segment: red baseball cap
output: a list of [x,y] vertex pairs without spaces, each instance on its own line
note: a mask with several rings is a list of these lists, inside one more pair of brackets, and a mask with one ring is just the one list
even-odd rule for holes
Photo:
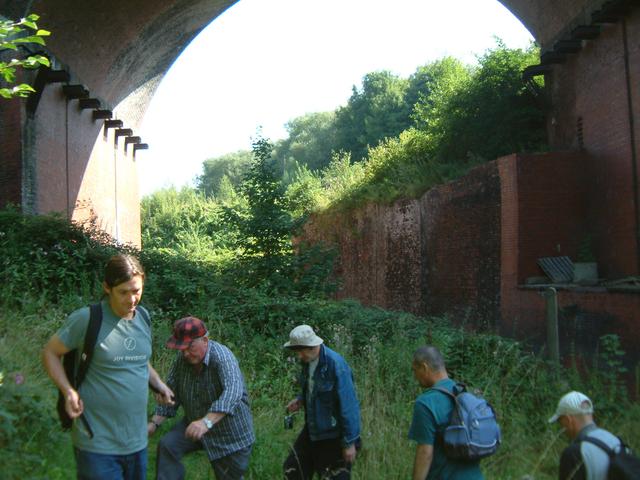
[[206,336],[208,333],[203,321],[195,317],[190,316],[177,320],[174,324],[172,337],[170,337],[166,343],[166,347],[173,349],[184,350],[188,348],[191,342],[195,339]]

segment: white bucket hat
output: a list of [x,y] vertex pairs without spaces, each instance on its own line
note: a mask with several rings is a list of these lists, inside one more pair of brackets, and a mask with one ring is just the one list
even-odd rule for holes
[[590,399],[585,395],[577,391],[573,391],[566,394],[560,399],[555,414],[547,421],[550,423],[556,422],[561,415],[576,415],[593,414],[593,405]]
[[314,347],[323,344],[323,339],[317,336],[312,328],[307,325],[299,325],[292,330],[289,335],[289,341],[284,344],[284,348],[299,347]]

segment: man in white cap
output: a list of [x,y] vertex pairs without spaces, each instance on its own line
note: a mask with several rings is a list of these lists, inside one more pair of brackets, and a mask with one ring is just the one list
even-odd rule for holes
[[594,443],[601,442],[610,449],[618,452],[621,447],[621,442],[616,436],[605,430],[597,427],[593,419],[593,404],[587,396],[577,391],[572,391],[563,396],[559,402],[555,414],[549,419],[549,423],[559,422],[572,442],[562,453],[560,462],[559,479],[564,480],[572,479],[577,480],[606,480],[610,461],[607,453]]
[[323,478],[335,480],[348,480],[360,441],[360,411],[351,370],[344,358],[323,344],[323,340],[307,325],[300,325],[290,332],[289,341],[285,343],[284,347],[295,352],[302,365],[302,371],[300,376],[301,394],[287,404],[287,412],[297,412],[301,407],[305,409],[305,424],[283,466],[285,480],[310,480],[316,472]]

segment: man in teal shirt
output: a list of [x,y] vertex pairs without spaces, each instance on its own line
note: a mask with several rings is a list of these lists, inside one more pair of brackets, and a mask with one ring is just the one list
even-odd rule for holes
[[417,445],[413,471],[413,480],[480,480],[484,479],[479,467],[479,462],[457,462],[446,457],[442,445],[442,436],[445,428],[449,423],[454,404],[452,400],[445,393],[437,391],[433,387],[441,388],[452,391],[456,383],[448,377],[442,355],[437,348],[430,346],[421,346],[414,354],[412,368],[415,377],[419,384],[427,390],[417,397],[414,407],[412,423],[409,432],[409,439],[416,441]]

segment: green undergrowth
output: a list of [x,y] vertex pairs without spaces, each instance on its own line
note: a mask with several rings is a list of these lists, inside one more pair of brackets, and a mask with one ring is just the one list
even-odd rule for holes
[[[281,466],[303,420],[298,415],[294,431],[283,429],[284,406],[296,394],[295,377],[299,366],[281,348],[291,327],[301,323],[311,324],[330,347],[343,354],[352,366],[362,410],[363,447],[353,471],[353,479],[407,479],[411,473],[414,445],[406,438],[414,399],[421,392],[411,373],[411,355],[416,347],[427,342],[436,345],[443,351],[452,377],[482,391],[497,410],[505,441],[497,454],[481,463],[487,479],[556,478],[559,454],[567,442],[559,433],[558,426],[545,423],[560,396],[571,389],[580,389],[595,400],[598,422],[640,449],[640,407],[629,400],[622,380],[621,353],[615,337],[603,338],[597,357],[598,368],[578,374],[574,368],[552,367],[520,343],[488,333],[471,332],[454,326],[448,319],[418,317],[404,313],[364,307],[355,301],[334,301],[315,295],[300,295],[298,289],[288,289],[286,295],[260,285],[248,289],[211,263],[184,259],[175,253],[154,251],[140,253],[148,274],[143,301],[153,315],[153,366],[165,376],[175,353],[163,347],[174,319],[190,314],[204,319],[213,338],[230,347],[239,360],[250,394],[257,438],[247,478],[259,480],[281,478]],[[66,479],[74,477],[74,464],[69,435],[60,431],[55,413],[56,390],[40,366],[40,349],[71,311],[98,299],[101,293],[97,275],[107,257],[120,249],[52,217],[26,217],[9,210],[0,212],[0,351],[0,462],[3,479]],[[205,457],[200,453],[187,459],[189,479],[214,478]],[[154,478],[156,437],[151,438],[149,450],[149,478]]]
[[[593,371],[581,377],[573,369],[553,368],[536,356],[526,351],[520,343],[488,334],[475,334],[453,326],[443,318],[420,318],[405,314],[365,308],[354,302],[289,302],[291,318],[283,319],[279,334],[258,332],[250,324],[222,318],[207,310],[190,312],[207,320],[213,338],[229,346],[239,359],[250,393],[257,437],[248,479],[279,478],[283,461],[303,421],[298,415],[294,431],[283,430],[284,405],[295,395],[294,379],[298,367],[282,349],[288,327],[302,321],[310,322],[330,346],[343,353],[353,368],[362,409],[363,447],[354,471],[354,478],[403,479],[410,476],[414,447],[406,437],[414,399],[421,392],[411,374],[411,354],[416,347],[424,343],[437,344],[448,360],[448,368],[452,377],[482,391],[498,413],[504,437],[503,445],[497,454],[481,463],[487,478],[556,478],[559,453],[567,442],[561,437],[557,425],[546,424],[560,395],[571,389],[582,390],[595,400],[598,423],[624,437],[633,446],[640,446],[640,437],[635,427],[640,419],[640,408],[628,400],[624,391],[610,374]],[[38,352],[48,337],[60,324],[76,299],[66,298],[58,305],[34,300],[32,309],[3,308],[0,317],[0,369],[4,377],[0,393],[0,448],[5,478],[69,478],[74,467],[68,435],[60,432],[54,414],[55,389],[40,368]],[[172,318],[157,314],[154,318],[154,356],[152,362],[161,374],[166,374],[175,354],[163,347]],[[203,454],[188,458],[189,478],[213,478]],[[150,441],[149,478],[153,478],[156,438]]]

